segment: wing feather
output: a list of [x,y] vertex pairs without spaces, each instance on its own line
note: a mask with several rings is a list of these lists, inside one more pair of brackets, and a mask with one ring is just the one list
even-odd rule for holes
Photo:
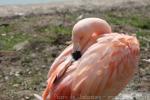
[[72,48],[73,48],[72,44],[70,45],[57,57],[51,66],[49,71],[48,74],[48,79],[51,75],[57,68],[61,63],[65,61],[68,55],[71,55]]
[[81,96],[89,95],[87,96],[96,95],[104,95],[102,96],[109,95],[117,95],[128,82],[132,77],[137,67],[137,63],[139,58],[139,45],[138,41],[135,37],[122,34],[112,33],[112,36],[110,33],[109,36],[105,35],[98,39],[98,42],[90,47],[83,55],[80,60],[80,62],[75,72],[74,71],[74,76],[72,86],[72,91],[73,89],[72,95]]

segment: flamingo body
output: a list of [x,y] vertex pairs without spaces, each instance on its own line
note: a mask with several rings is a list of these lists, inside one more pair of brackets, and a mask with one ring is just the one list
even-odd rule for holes
[[[99,99],[104,100],[108,100],[112,99],[112,97],[116,96],[127,84],[132,78],[137,69],[139,56],[139,45],[138,41],[135,36],[131,36],[123,34],[115,33],[110,33],[110,30],[109,26],[107,31],[106,29],[106,32],[103,31],[104,34],[101,33],[97,35],[94,41],[92,40],[87,42],[91,44],[84,47],[82,43],[81,42],[80,47],[82,52],[82,56],[78,60],[74,61],[71,60],[71,54],[74,50],[74,43],[66,48],[54,62],[52,65],[52,67],[49,72],[48,77],[48,84],[43,94],[43,100],[89,100],[93,99],[95,100]],[[87,34],[97,33],[97,30],[93,30]],[[84,31],[84,35],[86,34],[86,30],[85,32],[81,27],[82,33]],[[77,24],[82,25],[82,21]],[[79,34],[81,32],[77,33],[79,32],[75,33],[75,34]],[[85,29],[84,24],[82,27],[84,27]],[[88,25],[91,27],[93,26]],[[92,39],[92,34],[91,37]]]

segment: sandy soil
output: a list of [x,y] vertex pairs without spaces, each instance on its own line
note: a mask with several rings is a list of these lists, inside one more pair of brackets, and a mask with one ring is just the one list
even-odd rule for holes
[[27,5],[14,5],[0,6],[0,17],[13,16],[35,14],[41,14],[54,13],[55,11],[59,11],[67,9],[71,10],[84,9],[91,9],[98,8],[102,10],[106,10],[114,8],[128,8],[132,7],[133,8],[146,6],[150,4],[150,1],[148,0],[92,0],[92,3],[91,0],[75,0],[70,2],[70,1],[62,3],[57,3],[43,4]]
[[[4,6],[0,6],[0,22],[1,28],[12,28],[11,32],[10,30],[5,30],[8,31],[7,35],[14,35],[17,33],[25,33],[32,36],[36,40],[22,42],[27,45],[22,50],[18,51],[3,51],[5,52],[0,51],[0,100],[37,100],[33,96],[34,92],[41,95],[46,85],[46,76],[50,66],[53,61],[60,52],[68,45],[66,41],[70,41],[70,35],[66,36],[56,35],[50,37],[55,38],[55,43],[51,44],[37,39],[43,37],[45,41],[47,35],[48,37],[51,33],[51,29],[43,33],[43,29],[47,29],[50,25],[62,27],[66,28],[68,27],[72,27],[77,20],[84,17],[94,16],[98,17],[107,18],[103,12],[112,13],[111,17],[117,15],[118,18],[126,17],[130,16],[135,13],[146,17],[150,16],[150,14],[147,8],[150,9],[150,7],[146,7],[150,4],[150,0],[93,0],[90,2],[91,0],[74,0],[73,2],[66,2],[62,4],[57,3],[49,4],[24,5]],[[140,60],[140,73],[138,73],[132,81],[120,95],[117,100],[150,100],[150,94],[149,96],[150,87],[149,83],[150,83],[149,79],[150,63]],[[124,26],[120,25],[112,24],[113,30],[119,32],[134,32],[139,29],[136,27],[125,25]],[[145,48],[146,46],[141,49],[141,59],[150,59],[150,49]],[[150,32],[150,29],[142,29],[146,32]],[[17,16],[24,16],[22,17],[15,17]],[[59,28],[57,27],[51,27],[54,28]],[[6,34],[0,33],[1,34],[5,35]]]

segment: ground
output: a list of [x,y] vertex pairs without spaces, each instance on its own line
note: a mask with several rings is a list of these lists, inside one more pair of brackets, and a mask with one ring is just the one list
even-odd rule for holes
[[[123,92],[123,93],[140,92],[149,94],[150,90],[150,38],[150,5],[141,5],[143,6],[136,5],[128,7],[122,7],[119,5],[105,9],[99,9],[99,6],[90,6],[90,8],[80,6],[70,9],[68,7],[61,9],[53,10],[53,12],[43,13],[35,13],[37,14],[32,13],[25,15],[14,15],[10,16],[6,15],[0,17],[0,100],[35,100],[33,95],[34,93],[42,95],[41,94],[46,85],[47,74],[51,64],[64,48],[71,43],[71,31],[74,24],[79,20],[83,18],[90,17],[97,17],[102,18],[108,21],[112,27],[114,32],[119,32],[131,34],[136,34],[140,42],[141,52],[141,56],[139,66],[139,70],[136,74],[134,78],[129,84]],[[133,96],[133,100],[141,100],[141,99],[134,97]],[[131,2],[127,3],[130,5]]]

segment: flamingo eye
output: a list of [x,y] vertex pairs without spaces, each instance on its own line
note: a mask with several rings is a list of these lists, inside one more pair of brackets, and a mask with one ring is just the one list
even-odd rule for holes
[[75,61],[77,60],[82,56],[80,51],[76,51],[72,53],[72,56]]

